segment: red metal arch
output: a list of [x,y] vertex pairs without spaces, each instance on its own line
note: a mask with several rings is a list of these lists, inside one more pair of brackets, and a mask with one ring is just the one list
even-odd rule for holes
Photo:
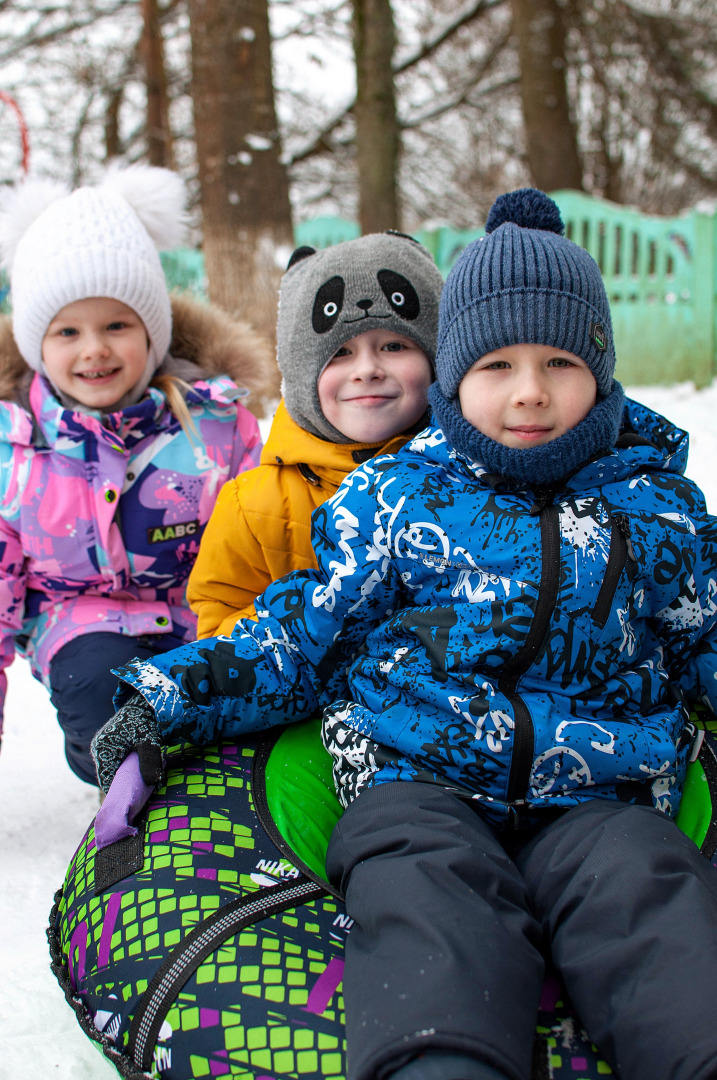
[[4,91],[0,90],[0,100],[10,106],[14,113],[18,123],[21,146],[21,164],[23,172],[27,174],[29,167],[30,148],[29,143],[29,132],[22,112],[19,106],[12,96]]

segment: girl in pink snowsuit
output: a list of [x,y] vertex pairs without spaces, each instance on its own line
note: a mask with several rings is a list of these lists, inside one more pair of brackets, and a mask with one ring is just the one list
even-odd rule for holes
[[249,387],[260,399],[269,387],[271,359],[267,346],[248,327],[205,305],[169,297],[157,249],[181,242],[185,190],[179,177],[166,170],[137,166],[109,173],[102,185],[68,193],[47,182],[27,181],[9,193],[0,215],[0,250],[11,279],[12,317],[0,321],[0,726],[7,668],[17,650],[29,659],[34,676],[48,687],[64,732],[67,761],[81,779],[97,784],[88,746],[95,732],[112,713],[113,668],[139,654],[148,657],[196,638],[196,620],[185,601],[185,585],[217,495],[226,480],[257,464],[261,445],[256,419],[241,402]]

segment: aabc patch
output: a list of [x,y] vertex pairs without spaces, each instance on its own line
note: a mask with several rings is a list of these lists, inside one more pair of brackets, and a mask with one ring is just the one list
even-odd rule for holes
[[149,543],[153,544],[161,542],[195,536],[199,531],[199,519],[191,521],[171,524],[164,526],[158,526],[147,529],[147,538]]

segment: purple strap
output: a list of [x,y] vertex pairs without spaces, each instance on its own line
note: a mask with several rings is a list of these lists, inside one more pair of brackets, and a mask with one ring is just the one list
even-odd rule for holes
[[117,771],[103,803],[95,818],[94,829],[96,848],[100,850],[124,838],[137,835],[137,829],[130,824],[146,803],[155,788],[143,782],[137,751],[132,751],[125,759]]

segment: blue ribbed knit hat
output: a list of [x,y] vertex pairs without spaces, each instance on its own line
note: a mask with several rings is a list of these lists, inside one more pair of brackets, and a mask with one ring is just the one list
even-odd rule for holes
[[542,344],[572,352],[586,363],[596,378],[599,396],[609,395],[616,361],[609,304],[600,271],[592,257],[582,248],[563,236],[564,227],[557,205],[541,190],[525,188],[498,197],[486,221],[486,236],[468,245],[448,275],[440,302],[438,344],[436,360],[437,381],[446,399],[455,399],[461,379],[479,358],[501,347],[517,344]]

